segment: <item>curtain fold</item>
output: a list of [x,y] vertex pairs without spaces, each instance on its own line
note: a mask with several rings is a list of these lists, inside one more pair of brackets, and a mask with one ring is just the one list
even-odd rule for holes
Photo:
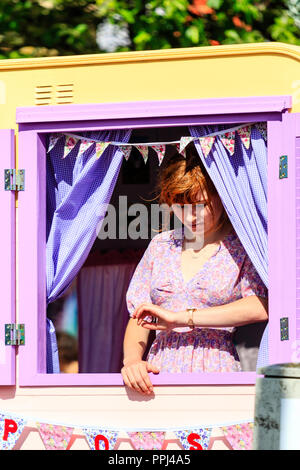
[[[199,142],[195,141],[195,146],[204,165],[218,192],[230,220],[248,255],[265,286],[268,287],[268,245],[267,222],[267,146],[258,129],[252,124],[251,133],[251,144],[247,150],[237,136],[235,143],[235,151],[231,157],[218,135],[209,154],[205,158]],[[264,331],[258,354],[257,368],[268,364],[268,325]],[[190,126],[190,132],[193,137],[201,137],[211,133],[226,130],[226,126],[222,125],[216,126]]]
[[[102,204],[108,204],[116,183],[123,159],[123,153],[115,146],[109,146],[97,160],[94,145],[77,158],[80,142],[78,142],[65,159],[61,159],[64,153],[64,144],[61,139],[47,156],[47,219],[46,232],[47,236],[46,253],[46,280],[47,288],[46,293],[47,305],[57,299],[67,290],[82,266],[91,249],[100,229],[105,213]],[[59,373],[59,366],[55,332],[52,322],[47,318],[47,373]],[[118,130],[79,133],[84,137],[105,141],[128,142],[131,134],[131,130]]]
[[126,293],[130,280],[133,275],[136,266],[135,262],[123,264],[107,264],[99,266],[91,266],[82,268],[77,278],[78,294],[79,334],[79,373],[119,373],[122,367],[123,347],[123,341],[128,320],[128,313],[126,301]]

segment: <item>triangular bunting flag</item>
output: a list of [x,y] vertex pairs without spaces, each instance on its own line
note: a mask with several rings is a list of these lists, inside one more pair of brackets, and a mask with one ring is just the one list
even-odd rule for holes
[[49,139],[48,152],[50,152],[55,146],[58,141],[62,136],[62,134],[51,134]]
[[155,151],[157,154],[159,162],[159,166],[160,166],[162,162],[165,155],[166,147],[167,146],[163,144],[161,145],[153,145],[152,147]]
[[186,158],[186,153],[184,148],[180,153],[180,143],[177,143],[175,144],[178,152],[179,153],[185,158]]
[[215,137],[213,136],[206,136],[202,137],[199,137],[199,141],[203,154],[205,158],[207,157],[210,151],[215,140]]
[[237,133],[238,133],[241,140],[246,149],[249,149],[250,145],[251,129],[251,125],[247,126],[237,129]]
[[12,450],[20,436],[25,426],[27,421],[22,418],[17,417],[13,417],[9,415],[4,414],[0,413],[0,450]]
[[182,153],[185,148],[191,141],[195,140],[195,137],[181,137],[180,142],[180,144],[179,153],[183,154]]
[[165,432],[158,431],[154,431],[150,432],[129,432],[127,433],[129,436],[133,445],[136,450],[161,450],[162,448],[165,437]]
[[148,146],[144,145],[136,145],[135,147],[137,148],[143,157],[145,164],[146,164],[148,157]]
[[256,127],[261,134],[261,135],[266,142],[267,140],[267,123],[265,122],[259,122],[255,124]]
[[207,450],[209,443],[211,432],[211,428],[197,428],[195,429],[186,430],[178,431],[174,431],[175,435],[180,441],[185,450]]
[[224,435],[234,450],[252,450],[253,434],[253,425],[252,421],[247,423],[243,423],[230,426],[222,427],[222,432],[223,430]]
[[122,152],[126,160],[127,161],[128,161],[132,148],[132,146],[130,145],[119,145],[119,148]]
[[110,144],[110,142],[96,142],[96,157],[97,159],[101,156],[104,151]]
[[229,152],[231,156],[232,155],[234,154],[235,138],[235,131],[228,131],[230,132],[226,132],[220,135],[219,136],[223,144]]
[[88,141],[84,139],[82,141],[81,139],[80,147],[77,156],[77,158],[84,154],[88,149],[89,148],[93,145],[94,145],[94,142],[92,141]]
[[84,433],[90,446],[91,450],[113,450],[118,436],[118,432],[103,429],[83,428],[82,430]]
[[44,423],[36,423],[40,435],[43,442],[45,446],[46,450],[66,450],[70,440],[73,432],[73,428],[64,426]]
[[77,143],[79,139],[68,135],[66,135],[65,138],[64,150],[63,159],[71,152]]

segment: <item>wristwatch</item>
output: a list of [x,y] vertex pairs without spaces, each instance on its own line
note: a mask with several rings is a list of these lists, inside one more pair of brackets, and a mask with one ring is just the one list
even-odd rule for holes
[[193,319],[193,315],[194,311],[198,310],[195,308],[188,308],[186,309],[187,311],[190,315],[187,325],[191,328],[195,328],[194,322]]

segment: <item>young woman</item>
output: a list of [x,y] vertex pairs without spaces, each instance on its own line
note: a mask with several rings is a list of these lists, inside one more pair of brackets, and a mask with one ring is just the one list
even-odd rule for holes
[[[137,267],[129,285],[126,297],[130,318],[125,334],[123,367],[121,371],[125,385],[143,394],[153,394],[153,387],[148,373],[169,372],[232,372],[241,370],[239,359],[233,343],[232,337],[235,327],[268,320],[267,291],[251,262],[232,226],[216,190],[193,144],[188,145],[185,159],[179,153],[173,157],[161,173],[159,184],[159,202],[168,205],[183,224],[182,228],[162,232],[153,237]],[[146,348],[150,330],[156,330],[156,338],[151,346],[146,362],[142,360]]]

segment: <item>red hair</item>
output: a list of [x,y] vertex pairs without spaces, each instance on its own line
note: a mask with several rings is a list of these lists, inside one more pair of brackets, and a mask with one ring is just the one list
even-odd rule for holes
[[157,187],[159,204],[166,204],[170,207],[174,204],[192,204],[198,201],[198,196],[199,190],[204,196],[204,190],[207,195],[206,202],[213,217],[214,223],[213,227],[206,233],[215,232],[225,226],[229,221],[228,216],[224,208],[219,221],[216,221],[212,203],[212,196],[219,196],[217,191],[203,164],[193,143],[190,143],[186,148],[186,158],[177,152],[166,164],[162,169],[159,175]]

